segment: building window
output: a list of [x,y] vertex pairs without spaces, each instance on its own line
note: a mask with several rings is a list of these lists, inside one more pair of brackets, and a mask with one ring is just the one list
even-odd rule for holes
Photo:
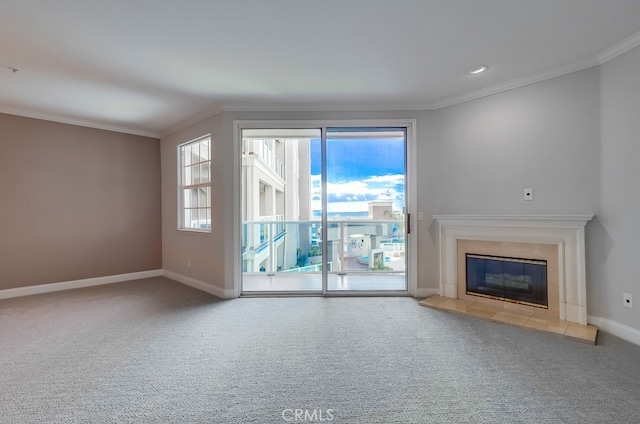
[[180,164],[179,175],[179,229],[211,232],[211,175],[210,136],[205,136],[178,146],[178,152]]

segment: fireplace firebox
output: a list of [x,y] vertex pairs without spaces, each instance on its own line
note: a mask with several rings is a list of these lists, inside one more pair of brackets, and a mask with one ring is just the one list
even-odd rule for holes
[[547,271],[547,262],[543,260],[506,257],[466,253],[466,291],[468,295],[480,296],[544,308],[548,308]]

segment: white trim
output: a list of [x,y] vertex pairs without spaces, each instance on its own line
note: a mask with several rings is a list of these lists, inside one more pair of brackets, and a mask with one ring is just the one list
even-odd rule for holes
[[405,127],[413,126],[415,129],[416,119],[412,118],[402,119],[383,119],[332,119],[324,120],[320,119],[304,120],[284,120],[276,119],[270,120],[266,119],[258,120],[233,120],[234,126],[237,130],[248,129],[264,129],[266,125],[270,129],[288,129],[292,128],[301,129],[329,127]]
[[418,213],[417,176],[417,122],[414,118],[406,127],[407,134],[406,135],[406,185],[407,196],[405,204],[406,213],[410,213],[410,225],[413,232],[406,237],[408,241],[407,251],[408,253],[407,260],[407,285],[408,293],[413,296],[417,296],[418,290],[418,250],[419,222],[417,218]]
[[640,46],[640,31],[634,34],[606,49],[599,53],[597,57],[599,63],[603,64],[628,51],[636,47]]
[[552,227],[566,227],[575,229],[584,227],[588,221],[592,219],[594,215],[581,214],[577,215],[490,215],[459,214],[439,214],[432,217],[440,222],[449,225],[471,225],[494,226],[510,226],[523,227],[536,226],[541,228]]
[[234,289],[223,289],[192,278],[166,270],[163,270],[163,276],[170,279],[189,286],[211,294],[220,298],[225,299],[230,299],[239,297],[236,294]]
[[588,315],[588,322],[598,327],[599,330],[610,333],[627,341],[640,346],[640,330],[628,326],[606,318]]
[[359,112],[382,111],[401,111],[424,110],[429,110],[433,109],[433,104],[429,102],[369,102],[365,103],[339,104],[341,103],[271,103],[267,104],[245,103],[236,103],[223,105],[222,110],[232,112],[292,112],[296,111],[303,112],[324,112],[328,111],[335,112]]
[[122,133],[158,139],[161,138],[159,133],[156,132],[117,126],[94,121],[40,112],[24,110],[0,105],[0,113],[48,121],[71,125]]
[[242,128],[238,121],[233,121],[234,162],[233,189],[233,222],[234,236],[232,237],[233,249],[233,263],[232,276],[234,295],[239,298],[242,292],[242,258],[241,247],[242,215],[240,212],[242,209],[242,199],[240,191],[242,186],[242,168],[241,164],[242,156]]
[[156,270],[144,271],[131,273],[100,277],[69,281],[44,284],[0,290],[0,299],[4,299],[32,295],[53,292],[68,290],[86,287],[102,285],[134,280],[163,276],[163,270],[158,269]]
[[413,297],[421,299],[434,295],[438,295],[440,291],[436,288],[417,288]]

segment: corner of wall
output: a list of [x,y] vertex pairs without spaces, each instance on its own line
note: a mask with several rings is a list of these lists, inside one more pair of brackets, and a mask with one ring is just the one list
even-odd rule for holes
[[165,277],[197,289],[206,292],[223,299],[232,299],[237,297],[236,290],[217,287],[195,279],[167,270],[163,270],[162,275]]

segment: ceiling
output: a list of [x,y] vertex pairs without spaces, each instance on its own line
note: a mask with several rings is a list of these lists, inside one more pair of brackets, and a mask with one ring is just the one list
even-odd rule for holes
[[[1,0],[0,11],[0,81],[0,112],[158,137],[221,110],[376,110],[435,109],[603,63],[640,43],[640,0],[173,0]],[[491,67],[482,75],[469,75],[466,70],[481,63]]]

